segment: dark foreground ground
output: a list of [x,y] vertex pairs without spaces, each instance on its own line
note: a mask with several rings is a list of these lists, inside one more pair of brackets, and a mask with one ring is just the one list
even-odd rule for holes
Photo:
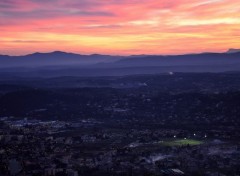
[[236,72],[220,73],[169,73],[158,75],[145,75],[114,77],[94,77],[88,78],[76,77],[38,78],[0,77],[0,159],[0,175],[67,175],[71,176],[84,175],[184,175],[193,176],[197,175],[216,176],[240,175],[240,146],[239,142],[240,134],[240,73]]

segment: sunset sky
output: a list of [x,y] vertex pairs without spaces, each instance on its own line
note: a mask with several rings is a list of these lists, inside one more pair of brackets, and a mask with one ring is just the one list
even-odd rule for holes
[[177,54],[207,52],[222,52],[230,48],[240,48],[240,0],[0,0],[0,54],[19,55],[27,54],[35,52],[49,52],[57,50],[86,54],[96,53],[118,55],[143,54]]

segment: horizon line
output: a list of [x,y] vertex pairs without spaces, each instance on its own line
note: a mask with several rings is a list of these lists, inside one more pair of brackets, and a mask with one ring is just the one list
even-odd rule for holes
[[[18,55],[0,54],[0,56],[4,56],[17,57],[26,56],[36,54],[44,54],[57,53],[57,52],[61,53],[74,54],[86,56],[99,55],[104,56],[111,56],[120,57],[125,56],[123,57],[140,56],[174,56],[189,55],[206,54],[219,54],[230,53],[231,50],[236,50],[236,52],[240,52],[240,50],[240,49],[234,48],[228,48],[230,49],[226,49],[225,52],[211,52],[211,51],[191,53],[177,54],[133,54],[127,55],[109,54],[102,54],[98,53],[84,54],[75,52],[71,52],[59,50],[55,50],[47,52],[38,52],[40,51],[33,52],[26,54]],[[239,51],[237,51],[238,49]]]

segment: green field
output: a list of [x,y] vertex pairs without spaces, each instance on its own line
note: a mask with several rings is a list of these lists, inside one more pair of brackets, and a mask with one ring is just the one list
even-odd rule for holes
[[164,141],[162,144],[166,146],[176,146],[189,145],[193,146],[194,145],[200,145],[204,143],[205,142],[197,140],[189,139],[181,139],[177,140],[169,141]]

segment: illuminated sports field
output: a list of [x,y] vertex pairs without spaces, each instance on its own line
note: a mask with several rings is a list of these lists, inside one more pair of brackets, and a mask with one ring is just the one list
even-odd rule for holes
[[162,143],[162,144],[166,146],[177,146],[188,145],[192,146],[196,145],[200,145],[204,143],[204,141],[189,139],[178,139],[180,140],[166,141]]

